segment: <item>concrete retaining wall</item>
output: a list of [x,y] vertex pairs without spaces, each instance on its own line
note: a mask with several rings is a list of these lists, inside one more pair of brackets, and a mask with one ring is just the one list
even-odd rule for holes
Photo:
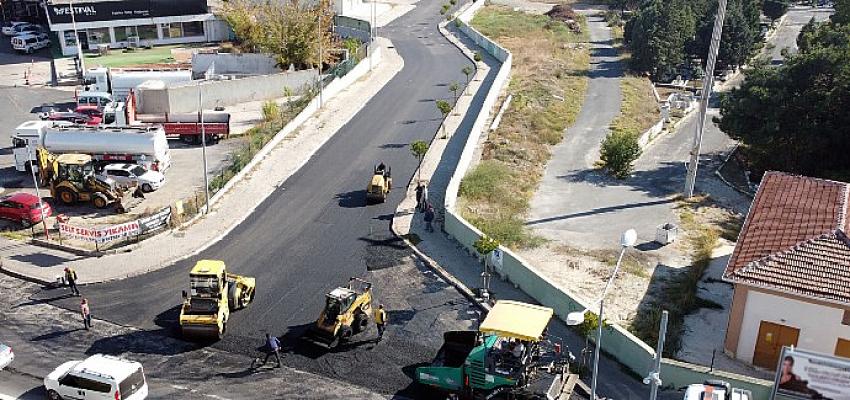
[[192,72],[194,77],[200,77],[204,75],[214,63],[214,68],[213,73],[227,75],[227,74],[248,75],[268,75],[282,72],[276,65],[276,61],[273,56],[266,54],[246,53],[242,54],[220,53],[195,53],[192,57]]
[[642,134],[640,136],[638,139],[638,143],[642,149],[646,148],[648,145],[656,136],[662,132],[664,125],[664,121],[662,117],[657,123]]
[[[317,70],[304,70],[299,71],[249,77],[232,80],[194,82],[182,85],[175,85],[160,89],[143,89],[139,91],[141,109],[139,113],[184,113],[197,112],[198,106],[198,94],[199,86],[203,93],[203,107],[208,110],[219,106],[224,107],[246,102],[268,100],[284,97],[284,88],[290,88],[296,95],[305,85],[315,83],[317,79]],[[165,95],[150,93],[156,91],[163,91]]]
[[[455,208],[460,183],[469,167],[477,144],[496,101],[509,76],[512,59],[511,53],[477,31],[468,24],[485,2],[473,2],[458,18],[461,22],[458,28],[493,56],[503,62],[490,91],[486,96],[481,112],[477,117],[445,194],[445,216],[444,229],[470,253],[475,253],[473,243],[481,237],[482,233],[459,215]],[[588,307],[567,290],[557,285],[541,274],[531,265],[507,248],[501,247],[503,254],[502,267],[495,270],[542,304],[553,308],[560,318],[565,319],[569,312],[582,310]],[[767,400],[770,389],[770,382],[719,371],[709,372],[706,368],[673,360],[664,360],[661,375],[664,385],[679,388],[708,379],[722,379],[730,382],[733,386],[750,389],[757,400]],[[637,375],[646,376],[651,369],[655,354],[654,349],[618,325],[613,325],[608,329],[603,330],[603,349]]]

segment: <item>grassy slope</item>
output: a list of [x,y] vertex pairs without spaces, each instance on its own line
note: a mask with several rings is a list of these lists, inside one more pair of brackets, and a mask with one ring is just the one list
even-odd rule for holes
[[[561,142],[564,130],[574,122],[581,108],[588,82],[589,54],[587,46],[570,46],[571,43],[587,42],[586,35],[572,33],[563,23],[550,20],[548,16],[525,14],[506,7],[487,6],[478,13],[472,23],[479,31],[511,50],[514,57],[511,81],[507,91],[513,95],[513,101],[503,117],[500,127],[492,133],[485,147],[482,162],[467,174],[461,185],[461,211],[464,217],[484,232],[511,247],[529,246],[539,242],[523,225],[530,199],[537,187],[550,156],[550,147]],[[585,21],[581,21],[583,33],[587,31]]]
[[660,118],[660,110],[652,90],[650,81],[646,78],[632,75],[628,75],[621,79],[621,88],[622,98],[620,114],[613,120],[610,127],[612,131],[618,131],[632,134],[639,135],[657,123]]

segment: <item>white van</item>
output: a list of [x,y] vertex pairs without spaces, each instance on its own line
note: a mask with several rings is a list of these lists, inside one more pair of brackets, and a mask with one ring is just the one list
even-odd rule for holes
[[50,43],[48,35],[43,33],[27,33],[11,38],[11,44],[14,50],[28,54],[32,54],[37,50],[44,48],[49,47]]
[[44,379],[44,385],[47,392],[47,397],[52,400],[67,399],[140,400],[147,398],[148,390],[142,366],[140,363],[117,357],[100,354],[96,354],[83,361],[69,361],[59,366]]

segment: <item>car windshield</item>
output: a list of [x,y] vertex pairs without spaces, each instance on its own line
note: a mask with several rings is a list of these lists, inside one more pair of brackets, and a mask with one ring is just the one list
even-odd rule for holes
[[40,208],[40,204],[37,202],[31,205],[30,204],[30,209],[34,210],[38,210]]
[[137,167],[134,167],[130,170],[134,175],[139,176],[143,175],[147,172],[144,168],[140,166],[135,166]]

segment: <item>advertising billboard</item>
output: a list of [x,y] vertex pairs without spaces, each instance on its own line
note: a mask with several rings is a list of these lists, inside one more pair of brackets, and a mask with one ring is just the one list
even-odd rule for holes
[[206,0],[122,0],[115,1],[73,2],[73,11],[70,4],[49,2],[46,7],[51,24],[72,23],[72,10],[76,22],[90,22],[173,16],[206,14],[208,9]]
[[778,364],[774,386],[772,400],[850,400],[850,359],[815,353],[788,347],[784,347]]

